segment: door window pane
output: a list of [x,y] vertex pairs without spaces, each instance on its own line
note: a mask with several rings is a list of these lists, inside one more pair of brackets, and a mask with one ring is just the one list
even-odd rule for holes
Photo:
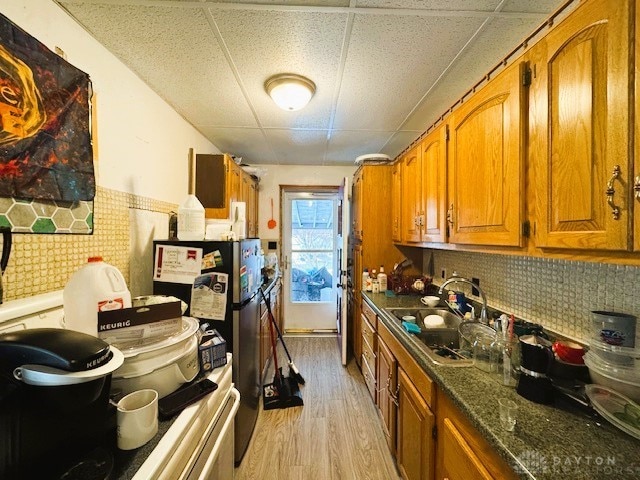
[[291,259],[291,302],[317,302],[330,301],[333,284],[335,237],[333,218],[334,206],[332,200],[292,200]]

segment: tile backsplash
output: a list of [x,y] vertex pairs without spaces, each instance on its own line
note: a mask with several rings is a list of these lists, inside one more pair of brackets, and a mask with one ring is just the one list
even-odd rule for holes
[[[434,250],[426,249],[424,253],[424,265],[428,265],[429,255],[433,251],[435,272],[434,284],[440,285],[445,281],[440,277],[443,268],[448,278],[454,271],[466,278],[478,278],[490,306],[528,321],[539,323],[551,330],[566,336],[581,340],[588,340],[591,335],[591,310],[604,310],[628,313],[640,318],[640,267],[521,256]],[[457,288],[470,295],[470,290],[460,283]],[[640,345],[640,328],[637,328],[636,345]]]
[[8,266],[3,277],[4,301],[14,300],[48,292],[63,289],[71,275],[84,264],[90,256],[101,255],[105,261],[117,267],[122,273],[128,285],[130,281],[130,209],[146,210],[165,213],[177,209],[177,205],[114,190],[98,187],[94,203],[93,235],[27,234],[14,233],[12,250]]

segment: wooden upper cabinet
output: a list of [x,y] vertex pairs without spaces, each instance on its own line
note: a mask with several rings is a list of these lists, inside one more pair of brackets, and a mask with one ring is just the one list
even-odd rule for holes
[[[636,10],[635,40],[635,61],[636,71],[635,94],[635,113],[636,117],[635,126],[635,152],[634,193],[633,197],[634,209],[634,223],[636,230],[640,229],[640,122],[637,118],[637,115],[640,115],[640,82],[638,78],[638,69],[640,69],[640,35],[636,34],[640,31],[640,16]],[[640,253],[640,233],[634,233],[634,250]]]
[[392,167],[391,199],[392,232],[392,240],[395,242],[402,242],[402,183],[402,175],[401,171],[402,167],[402,162],[401,160],[394,163]]
[[402,227],[402,241],[406,243],[416,243],[421,241],[420,217],[421,213],[421,188],[422,152],[420,145],[416,145],[408,152],[404,155],[402,166],[402,217],[401,221]]
[[446,231],[446,170],[448,125],[442,124],[423,139],[421,144],[422,154],[422,177],[421,182],[422,212],[420,220],[421,230],[421,241],[426,242],[445,242],[447,238]]
[[359,168],[354,175],[352,189],[352,231],[356,241],[362,241],[362,219],[363,205],[362,184],[363,170]]
[[525,196],[523,162],[524,154],[526,99],[522,80],[525,69],[524,63],[517,63],[508,67],[458,108],[451,116],[448,167],[450,232],[448,240],[452,243],[507,246],[522,246],[521,228]]
[[205,214],[206,218],[232,219],[231,202],[239,201],[246,203],[246,217],[247,221],[246,232],[246,237],[256,237],[258,233],[257,228],[257,211],[258,197],[257,182],[237,165],[228,154],[196,154],[196,195],[205,208]]
[[620,2],[616,0],[595,0],[586,2],[548,34],[529,54],[536,73],[531,85],[530,136],[529,154],[535,197],[535,244],[540,247],[580,249],[625,250],[632,247],[629,212],[631,190],[628,180],[632,175],[632,159],[628,151],[630,137],[629,84],[630,23],[634,20],[629,10],[634,2]]

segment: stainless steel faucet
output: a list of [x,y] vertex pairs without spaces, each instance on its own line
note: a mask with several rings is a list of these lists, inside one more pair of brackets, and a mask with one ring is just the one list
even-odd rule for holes
[[466,278],[462,277],[456,272],[454,272],[451,277],[446,280],[441,286],[438,293],[441,294],[443,293],[444,289],[448,284],[455,283],[465,283],[470,285],[478,290],[480,294],[482,301],[483,306],[482,307],[479,320],[481,323],[488,324],[487,305],[486,295],[480,286],[474,283]]

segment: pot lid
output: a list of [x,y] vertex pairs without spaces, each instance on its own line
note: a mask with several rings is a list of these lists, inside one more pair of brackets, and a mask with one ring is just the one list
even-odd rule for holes
[[181,330],[168,337],[162,337],[137,345],[126,348],[120,347],[126,359],[137,356],[144,353],[157,351],[183,342],[196,333],[199,328],[199,322],[197,319],[190,317],[182,317],[182,323]]
[[56,386],[71,385],[89,382],[100,378],[110,374],[122,365],[124,360],[124,355],[116,347],[110,347],[109,356],[109,360],[99,367],[89,370],[71,372],[44,365],[28,364],[15,368],[13,372],[14,378],[27,384],[37,386]]
[[0,364],[6,369],[10,371],[23,365],[41,365],[64,371],[75,372],[90,370],[100,367],[111,359],[109,344],[97,337],[73,330],[57,328],[36,328],[6,333],[0,336]]

